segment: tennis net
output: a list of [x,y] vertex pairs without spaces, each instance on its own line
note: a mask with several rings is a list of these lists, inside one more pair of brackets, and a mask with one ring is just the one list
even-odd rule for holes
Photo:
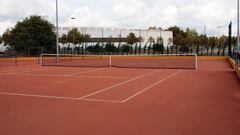
[[41,57],[42,66],[54,66],[75,67],[108,67],[129,68],[146,68],[165,69],[197,69],[197,55],[193,54],[182,54],[160,55],[84,55],[62,54],[42,54]]

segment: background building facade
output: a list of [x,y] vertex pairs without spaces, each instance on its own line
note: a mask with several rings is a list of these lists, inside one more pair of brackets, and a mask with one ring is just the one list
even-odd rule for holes
[[[129,29],[119,28],[101,27],[77,27],[77,28],[81,34],[88,34],[90,35],[92,39],[98,39],[111,38],[118,39],[122,38],[123,39],[128,37],[129,33],[134,33],[136,37],[142,37],[143,41],[142,44],[144,44],[148,43],[150,37],[152,37],[157,43],[157,39],[161,37],[163,39],[163,43],[165,47],[170,46],[172,46],[173,32],[171,31],[164,31],[160,29]],[[67,32],[72,29],[72,27],[60,27],[59,29],[60,35],[69,33]],[[123,40],[118,40],[120,41],[113,40],[116,42],[126,42]],[[92,41],[95,42],[94,40]]]

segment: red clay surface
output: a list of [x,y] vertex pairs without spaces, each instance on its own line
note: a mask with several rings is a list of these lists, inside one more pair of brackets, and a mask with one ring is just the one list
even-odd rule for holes
[[240,81],[229,65],[226,60],[200,60],[198,70],[162,69],[138,69],[116,68],[80,68],[58,67],[41,67],[38,65],[4,66],[0,67],[0,134],[5,135],[96,135],[240,135]]

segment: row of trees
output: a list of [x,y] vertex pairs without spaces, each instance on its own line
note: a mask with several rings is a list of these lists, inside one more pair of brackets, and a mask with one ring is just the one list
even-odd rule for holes
[[[59,42],[62,43],[63,47],[61,52],[64,53],[69,53],[69,51],[74,52],[70,50],[73,50],[71,49],[77,50],[79,51],[77,52],[82,54],[86,53],[86,49],[88,44],[91,40],[91,36],[87,34],[81,34],[78,30],[77,28],[74,28],[69,31],[68,30],[68,34],[63,34],[60,38]],[[73,45],[73,47],[70,46]],[[80,51],[81,49],[81,53]]]
[[61,52],[64,53],[71,53],[84,54],[88,53],[95,54],[121,54],[119,53],[125,54],[129,54],[146,53],[150,54],[151,52],[154,53],[164,53],[163,39],[159,37],[156,42],[154,38],[150,37],[145,45],[142,45],[143,40],[144,39],[140,37],[136,37],[134,33],[129,33],[129,34],[126,39],[125,44],[120,43],[122,42],[117,43],[117,44],[113,42],[112,37],[106,38],[104,42],[98,42],[94,41],[94,43],[91,43],[91,39],[90,35],[83,35],[79,32],[77,28],[74,28],[69,31],[67,35],[63,34],[60,39],[60,43],[62,44]]
[[[145,41],[142,37],[136,37],[134,33],[130,33],[125,40],[125,43],[118,42],[120,43],[113,42],[112,37],[110,37],[105,41],[93,42],[90,35],[80,33],[77,28],[73,28],[66,34],[61,35],[59,39],[61,46],[61,53],[90,54],[141,54],[172,53],[196,53],[199,55],[225,55],[228,43],[228,37],[224,36],[219,37],[208,37],[205,35],[200,35],[194,30],[189,29],[183,30],[176,26],[166,29],[173,32],[173,39],[169,39],[166,47],[163,46],[164,43],[161,37],[155,39],[151,37]],[[32,55],[38,55],[41,53],[55,53],[56,36],[54,30],[54,25],[38,16],[32,16],[17,23],[13,29],[7,29],[0,38],[0,43],[6,46],[8,45],[10,51],[12,50],[16,51],[19,55],[23,55],[27,56]],[[230,44],[231,44],[233,49],[232,51],[235,52],[237,42],[236,37],[233,37]]]
[[[98,44],[91,46],[89,46],[85,49],[92,54],[106,54],[110,55],[115,54],[133,54],[147,54],[145,53],[151,54],[151,52],[150,45],[147,50],[146,48],[148,47],[141,48],[141,46],[136,44],[134,45],[124,44],[120,46],[116,47],[114,44],[110,43],[107,43],[102,45]],[[164,48],[163,45],[158,44],[154,44],[152,47],[152,53],[155,54],[163,54],[164,52],[163,53]]]
[[199,55],[225,55],[227,51],[226,50],[229,44],[231,44],[232,48],[232,52],[235,52],[237,48],[237,37],[233,37],[231,41],[231,43],[228,42],[228,37],[226,36],[217,37],[211,36],[213,37],[208,37],[205,35],[198,35],[198,33],[194,30],[187,28],[186,31],[181,30],[179,27],[175,26],[173,27],[168,28],[168,30],[173,31],[174,35],[172,36],[174,37],[173,39],[174,45],[171,47],[175,48],[176,53],[178,53],[178,51],[189,53],[196,53]]

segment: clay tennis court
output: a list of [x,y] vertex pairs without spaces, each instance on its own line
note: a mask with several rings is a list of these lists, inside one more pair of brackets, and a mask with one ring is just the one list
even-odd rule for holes
[[240,135],[240,86],[239,79],[225,58],[217,59],[200,59],[198,63],[198,69],[166,69],[108,68],[110,67],[96,68],[64,67],[42,67],[37,64],[30,64],[15,66],[0,66],[0,135],[54,135],[68,135],[72,134],[85,135]]

